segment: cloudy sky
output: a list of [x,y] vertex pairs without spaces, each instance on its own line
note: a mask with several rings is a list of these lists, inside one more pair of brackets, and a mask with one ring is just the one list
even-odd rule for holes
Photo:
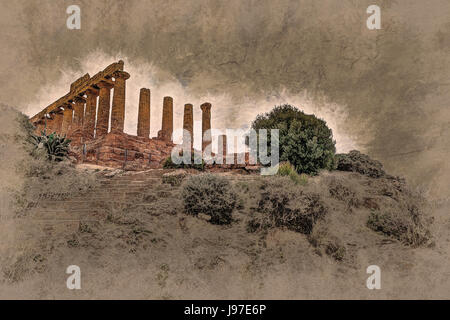
[[[152,136],[160,129],[162,97],[168,95],[174,97],[175,127],[181,127],[183,104],[194,103],[194,121],[200,120],[200,104],[205,101],[212,102],[212,126],[219,129],[247,127],[258,113],[269,111],[274,105],[289,103],[325,119],[334,132],[338,150],[343,152],[356,148],[382,160],[388,168],[418,181],[425,179],[444,189],[447,183],[433,180],[448,173],[449,134],[450,36],[450,2],[446,0],[419,1],[339,0],[216,1],[190,0],[179,1],[111,0],[94,1],[80,0],[19,0],[2,2],[0,45],[0,102],[13,106],[31,116],[67,92],[71,82],[88,71],[92,75],[114,61],[122,59],[131,77],[127,82],[126,131],[135,134],[136,128],[139,87],[151,88],[152,118]],[[367,8],[371,3],[381,6],[382,30],[368,30],[366,26]],[[75,3],[81,7],[81,30],[69,30],[66,26],[66,7]]]

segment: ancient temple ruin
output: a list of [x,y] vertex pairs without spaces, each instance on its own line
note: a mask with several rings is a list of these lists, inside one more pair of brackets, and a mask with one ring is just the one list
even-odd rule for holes
[[[110,65],[93,76],[86,74],[78,79],[70,85],[70,91],[34,116],[30,120],[36,128],[36,132],[56,133],[61,135],[65,135],[72,141],[70,146],[71,154],[77,161],[130,170],[140,170],[162,167],[165,160],[169,157],[174,146],[172,138],[174,128],[173,121],[173,98],[169,96],[164,97],[161,128],[158,132],[157,137],[150,138],[151,92],[148,88],[140,88],[138,110],[137,136],[124,133],[126,98],[126,81],[131,77],[124,69],[124,61],[118,61]],[[202,153],[211,143],[211,103],[205,102],[199,107],[202,111]],[[193,150],[193,104],[184,104],[183,126],[184,132],[183,143],[191,142],[189,147]],[[227,153],[226,136],[219,136],[219,148],[220,155],[225,157]],[[111,97],[112,90],[112,105],[110,105]],[[245,160],[248,162],[248,152]]]

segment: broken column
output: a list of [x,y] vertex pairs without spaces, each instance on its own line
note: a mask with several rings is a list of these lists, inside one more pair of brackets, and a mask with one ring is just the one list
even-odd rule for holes
[[211,104],[207,102],[203,103],[200,107],[202,111],[202,152],[204,152],[206,148],[211,142]]
[[68,103],[63,106],[64,109],[63,114],[63,118],[61,128],[61,133],[62,135],[66,135],[68,134],[72,123],[73,109],[72,104]]
[[[193,105],[191,104],[185,104],[184,108],[183,129],[185,130],[183,133],[183,142],[184,148],[190,148],[192,151],[193,145]],[[186,141],[190,141],[190,145],[186,146],[184,145],[188,142]]]
[[150,90],[146,88],[141,88],[140,90],[139,103],[138,118],[137,131],[137,135],[141,137],[149,138],[150,132]]
[[112,83],[107,82],[103,81],[96,85],[100,88],[99,95],[99,102],[97,118],[96,132],[95,137],[100,137],[106,135],[108,132],[109,123],[110,103],[110,91],[113,87]]
[[166,141],[171,141],[172,139],[173,125],[173,101],[172,97],[164,97],[163,102],[162,128],[158,134],[158,138],[162,139]]
[[83,136],[86,142],[94,138],[95,123],[96,113],[97,102],[97,98],[99,94],[99,90],[91,88],[86,91],[86,108],[84,120],[83,125]]
[[117,133],[121,133],[124,131],[125,109],[126,80],[131,76],[127,72],[121,71],[116,71],[113,75],[115,79],[114,86],[113,98],[111,114],[111,132]]

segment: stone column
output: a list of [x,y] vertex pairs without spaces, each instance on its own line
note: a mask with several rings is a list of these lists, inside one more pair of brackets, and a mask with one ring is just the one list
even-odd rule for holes
[[123,133],[124,129],[125,111],[125,102],[126,84],[126,80],[131,76],[126,72],[122,71],[118,71],[113,74],[115,79],[114,86],[113,98],[111,114],[111,132],[118,133]]
[[71,130],[70,130],[73,143],[78,144],[84,143],[83,142],[83,137],[82,132],[84,116],[84,105],[86,101],[84,98],[78,96],[74,98],[74,108],[72,125]]
[[47,135],[52,133],[55,132],[54,127],[55,126],[54,115],[53,113],[50,113],[50,118],[48,118],[44,119],[46,123],[46,133]]
[[62,112],[52,113],[53,118],[52,123],[52,131],[58,133],[56,134],[61,134],[61,129],[63,117],[63,113]]
[[72,130],[81,130],[83,124],[84,114],[84,105],[86,102],[85,98],[79,97],[75,97],[74,100],[74,112],[72,126],[73,126]]
[[226,160],[227,150],[227,136],[225,135],[220,135],[218,138],[218,156],[219,158],[222,157],[222,164],[225,164]]
[[162,139],[167,141],[171,141],[172,139],[173,127],[173,101],[172,97],[164,97],[163,104],[162,126],[162,128],[158,135]]
[[42,131],[44,130],[44,126],[43,122],[39,121],[39,122],[34,123],[35,128],[34,132],[35,134],[40,136]]
[[211,130],[210,132],[211,126],[211,104],[207,102],[203,103],[200,107],[202,111],[202,153],[211,142]]
[[[186,132],[187,131],[190,136],[190,147],[192,151],[193,145],[193,105],[191,104],[185,104],[184,109],[183,128]],[[183,137],[183,145],[189,138],[189,136],[185,137]],[[184,133],[182,134],[186,134],[188,133]]]
[[137,135],[141,137],[149,138],[150,132],[150,90],[146,88],[141,88],[140,90],[139,103],[138,118],[137,131]]
[[86,141],[92,140],[94,137],[95,124],[96,112],[97,102],[97,98],[99,94],[99,90],[91,88],[86,91],[87,98],[86,101],[86,108],[84,120],[83,125],[83,136]]
[[61,134],[64,135],[68,135],[70,128],[71,128],[72,120],[73,113],[72,104],[67,104],[63,106],[64,109],[63,114],[63,118],[61,128]]
[[106,135],[108,132],[109,121],[110,105],[110,91],[113,86],[111,83],[105,82],[101,82],[96,85],[100,88],[99,95],[99,102],[97,118],[96,132],[95,137],[100,137]]

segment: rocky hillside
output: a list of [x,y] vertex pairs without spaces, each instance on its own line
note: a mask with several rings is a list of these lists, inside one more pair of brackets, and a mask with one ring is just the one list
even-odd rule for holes
[[[202,173],[194,170],[169,174],[172,170],[150,170],[143,172],[126,172],[91,166],[74,167],[66,162],[50,167],[25,158],[20,171],[22,189],[14,192],[14,206],[8,214],[2,216],[0,231],[4,239],[0,248],[0,298],[62,298],[223,299],[380,298],[448,298],[450,223],[445,203],[430,203],[418,192],[410,188],[404,180],[384,173],[381,166],[357,152],[340,156],[338,171],[327,172],[295,182],[288,177],[249,175],[234,173],[214,173],[214,179],[226,180],[235,196],[230,223],[214,224],[208,214],[187,214],[185,189],[189,179]],[[66,269],[70,264],[81,267],[82,290],[67,290],[66,285]],[[382,273],[382,290],[368,290],[366,286],[368,265],[379,265]]]

